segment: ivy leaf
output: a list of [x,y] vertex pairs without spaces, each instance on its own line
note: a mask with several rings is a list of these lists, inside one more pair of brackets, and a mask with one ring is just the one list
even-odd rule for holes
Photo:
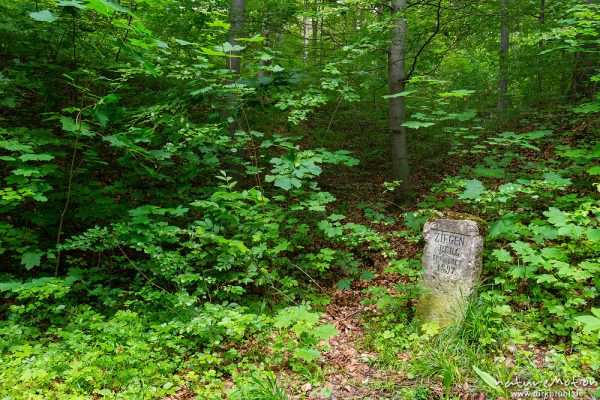
[[403,122],[402,126],[413,129],[418,129],[424,127],[429,127],[434,125],[434,123],[432,122],[411,121],[408,121],[404,123]]
[[35,20],[37,21],[44,22],[52,22],[58,19],[59,17],[55,14],[51,12],[48,10],[41,10],[43,11],[29,13],[30,17]]
[[458,197],[464,199],[478,199],[482,196],[480,195],[486,190],[482,182],[478,180],[468,180],[466,186],[465,191]]
[[317,349],[303,348],[296,348],[293,354],[295,358],[301,359],[309,363],[321,357],[321,353]]
[[30,270],[34,267],[36,267],[40,265],[41,261],[41,256],[45,253],[38,251],[31,251],[23,254],[21,261],[22,264],[25,265],[26,270]]

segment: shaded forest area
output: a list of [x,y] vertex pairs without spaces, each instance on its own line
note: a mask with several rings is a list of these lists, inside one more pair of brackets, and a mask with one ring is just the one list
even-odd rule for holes
[[[600,226],[600,121],[600,6],[596,0],[499,0],[495,1],[435,0],[0,0],[0,399],[524,399],[529,398],[592,399],[600,396]],[[481,281],[461,321],[446,327],[419,321],[414,312],[422,287],[423,224],[441,210],[468,213],[487,221]]]

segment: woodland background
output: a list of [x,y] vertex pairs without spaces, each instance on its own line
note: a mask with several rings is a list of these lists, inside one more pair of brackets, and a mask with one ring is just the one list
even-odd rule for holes
[[[600,352],[598,158],[600,16],[597,1],[327,0],[206,0],[0,0],[0,343],[0,397],[5,399],[164,398],[236,399],[339,398],[494,398],[529,389],[523,382],[554,382],[541,390],[578,390],[574,398],[592,398],[597,389]],[[468,212],[489,221],[482,282],[463,323],[445,329],[413,321],[421,270],[422,224],[436,209]]]

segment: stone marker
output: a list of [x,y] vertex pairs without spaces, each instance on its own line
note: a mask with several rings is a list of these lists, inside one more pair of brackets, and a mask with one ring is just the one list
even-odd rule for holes
[[437,216],[430,217],[424,226],[423,235],[426,242],[423,258],[423,286],[426,291],[418,301],[416,315],[420,323],[434,322],[443,327],[461,320],[466,309],[468,296],[479,282],[482,266],[482,253],[485,233],[488,225],[482,220],[472,215],[448,212]]

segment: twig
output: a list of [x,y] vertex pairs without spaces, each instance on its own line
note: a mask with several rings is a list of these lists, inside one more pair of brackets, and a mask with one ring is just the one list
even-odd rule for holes
[[152,281],[141,269],[137,267],[137,266],[128,256],[119,244],[117,242],[117,246],[123,255],[134,268],[149,282],[154,286],[159,289],[168,294],[172,294],[171,293],[162,287],[153,282]]

